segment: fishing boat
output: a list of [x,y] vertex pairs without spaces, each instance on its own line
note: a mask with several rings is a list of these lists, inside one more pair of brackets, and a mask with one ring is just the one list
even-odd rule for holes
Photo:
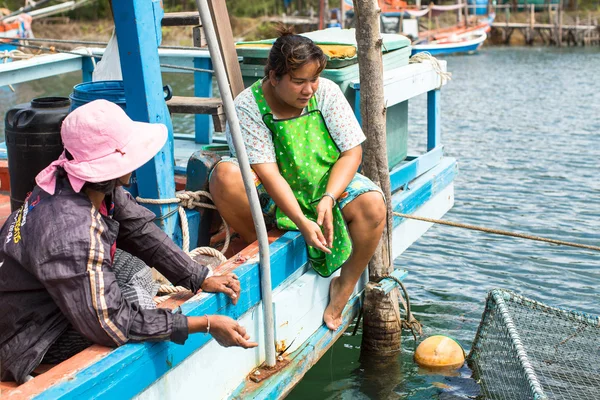
[[478,51],[483,44],[487,37],[486,33],[482,31],[475,31],[461,34],[453,34],[441,39],[428,41],[427,39],[417,41],[413,44],[412,51],[412,55],[423,52],[427,52],[434,56],[454,54],[472,54]]
[[[36,399],[125,398],[152,399],[200,397],[204,399],[277,398],[285,396],[354,320],[360,308],[367,276],[361,279],[343,314],[343,327],[333,333],[323,325],[322,316],[328,301],[330,278],[319,277],[308,265],[305,243],[300,232],[272,230],[265,236],[269,246],[259,247],[260,240],[245,247],[216,267],[216,273],[236,272],[244,289],[235,307],[223,294],[179,292],[158,306],[174,309],[179,307],[188,316],[219,314],[236,318],[259,344],[259,348],[248,350],[222,348],[208,334],[191,335],[183,346],[167,342],[128,344],[115,349],[94,345],[61,364],[41,367],[36,377],[20,386],[6,382],[0,383],[1,395],[13,399]],[[128,115],[139,121],[167,120],[161,72],[174,71],[194,74],[196,98],[185,101],[175,96],[167,104],[174,113],[173,99],[187,104],[188,108],[200,102],[212,117],[197,114],[195,136],[172,135],[173,148],[164,150],[137,172],[137,191],[141,197],[158,199],[174,197],[176,188],[194,191],[204,188],[213,161],[227,149],[214,130],[228,100],[229,85],[222,85],[224,71],[232,72],[239,66],[237,57],[224,62],[218,48],[212,47],[218,30],[224,58],[228,59],[227,27],[229,23],[224,1],[198,0],[203,26],[209,40],[209,49],[159,49],[161,21],[173,21],[182,16],[164,15],[160,2],[135,1],[113,2],[115,21]],[[444,155],[441,139],[440,90],[445,83],[446,63],[432,60],[409,64],[409,43],[384,56],[384,93],[387,106],[388,144],[393,211],[440,219],[453,205],[457,164],[455,159]],[[91,81],[95,66],[90,57],[101,57],[105,49],[83,49],[67,54],[56,54],[0,65],[0,87],[81,70],[83,81]],[[408,100],[427,93],[427,108],[426,149],[423,153],[407,154]],[[391,254],[395,259],[423,235],[432,224],[394,217]],[[340,80],[339,84],[360,121],[361,88],[355,55],[329,61],[341,65],[339,76],[354,70],[354,75]],[[157,215],[159,226],[177,242],[182,243],[181,217],[177,212],[177,203],[151,207]],[[204,241],[201,234],[208,217],[204,211],[184,210],[189,227],[188,239],[192,248]],[[219,83],[222,99],[197,99],[212,96],[213,68]],[[377,289],[387,293],[396,287],[394,280],[384,280]],[[156,27],[156,35],[141,35],[141,26]],[[255,79],[251,74],[258,70],[249,62],[244,78]],[[396,270],[391,275],[401,281],[408,275],[405,270]],[[264,363],[277,356],[274,368],[266,368]],[[192,23],[198,25],[198,14],[191,16]],[[233,80],[230,74],[228,84],[233,87]]]

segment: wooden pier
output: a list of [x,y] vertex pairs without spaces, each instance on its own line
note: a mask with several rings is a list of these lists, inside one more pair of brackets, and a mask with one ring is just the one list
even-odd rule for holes
[[[579,16],[569,19],[573,20],[566,24],[564,14],[561,7],[557,6],[553,7],[548,7],[547,13],[536,13],[533,3],[527,12],[528,16],[528,22],[510,22],[510,10],[506,8],[506,15],[505,22],[496,22],[492,24],[492,34],[495,35],[501,34],[502,43],[509,44],[512,36],[515,31],[519,31],[522,35],[527,45],[532,45],[538,38],[544,45],[569,46],[581,46],[600,45],[600,26],[597,18],[592,18],[590,13],[582,20]],[[536,15],[539,17],[543,16],[545,20],[550,22],[541,23],[536,21]]]

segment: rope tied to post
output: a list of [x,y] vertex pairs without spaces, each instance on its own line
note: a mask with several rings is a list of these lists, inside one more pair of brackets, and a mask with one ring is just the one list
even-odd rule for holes
[[473,230],[494,234],[506,236],[526,239],[548,243],[592,250],[600,251],[600,246],[596,246],[576,243],[537,236],[484,227],[460,223],[429,218],[395,212],[394,211],[393,216],[404,218],[439,224],[449,226]]
[[[224,254],[229,247],[231,236],[229,228],[225,220],[222,217],[222,226],[226,232],[226,237],[223,249],[219,251],[211,247],[200,247],[190,251],[189,248],[189,228],[188,221],[185,209],[197,209],[204,208],[217,210],[216,206],[212,202],[212,196],[207,191],[182,191],[176,193],[176,198],[160,199],[149,199],[138,197],[136,199],[139,203],[161,205],[174,204],[178,204],[177,211],[180,217],[183,240],[183,250],[192,258],[201,254],[216,257],[222,262],[228,261]],[[211,203],[202,200],[207,198]]]
[[[376,281],[379,283],[386,279],[392,280],[397,283],[402,290],[405,296],[400,295],[399,297],[406,314],[406,318],[404,320],[397,314],[398,321],[402,329],[410,330],[416,342],[417,340],[417,335],[420,336],[422,335],[422,325],[414,316],[411,310],[410,301],[407,289],[401,280],[391,275],[385,275]],[[389,299],[389,296],[386,297]]]

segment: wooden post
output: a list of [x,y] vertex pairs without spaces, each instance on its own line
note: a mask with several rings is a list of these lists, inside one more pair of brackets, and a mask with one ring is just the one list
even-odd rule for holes
[[[125,1],[111,0],[117,37],[127,106],[127,113],[134,121],[170,124],[170,116],[164,100],[164,96],[158,51],[158,47],[162,38],[160,21],[164,12],[160,2],[139,0]],[[151,160],[136,171],[138,191],[140,197],[155,199],[173,198],[175,193],[173,147],[173,134],[170,130],[169,139],[161,151]],[[160,218],[171,213],[176,206],[170,205],[151,205],[147,206],[157,215],[156,224],[172,238],[176,239],[180,232],[176,218]]]
[[390,246],[392,226],[391,193],[386,140],[386,109],[384,99],[383,82],[382,41],[380,31],[380,8],[375,0],[355,0],[356,33],[359,67],[360,89],[360,107],[362,126],[367,138],[364,146],[363,165],[364,174],[382,188],[387,200],[387,220],[382,239],[369,264],[369,277],[371,282],[367,284],[365,292],[363,334],[361,350],[361,356],[375,354],[395,357],[400,350],[401,328],[398,318],[398,291],[393,289],[388,299],[381,291],[375,290],[374,282],[393,271]]
[[563,32],[563,0],[559,0],[558,17],[558,46],[562,48]]
[[433,3],[430,2],[428,12],[428,39],[427,37],[428,43],[431,39],[432,23],[432,7]]

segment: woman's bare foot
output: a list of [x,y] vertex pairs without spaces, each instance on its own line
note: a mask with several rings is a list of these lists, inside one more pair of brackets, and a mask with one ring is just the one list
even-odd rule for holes
[[329,292],[330,296],[329,303],[323,315],[323,320],[328,328],[333,331],[337,330],[342,325],[342,313],[352,293],[353,287],[348,291],[348,289],[340,286],[341,284],[339,276],[331,279]]

